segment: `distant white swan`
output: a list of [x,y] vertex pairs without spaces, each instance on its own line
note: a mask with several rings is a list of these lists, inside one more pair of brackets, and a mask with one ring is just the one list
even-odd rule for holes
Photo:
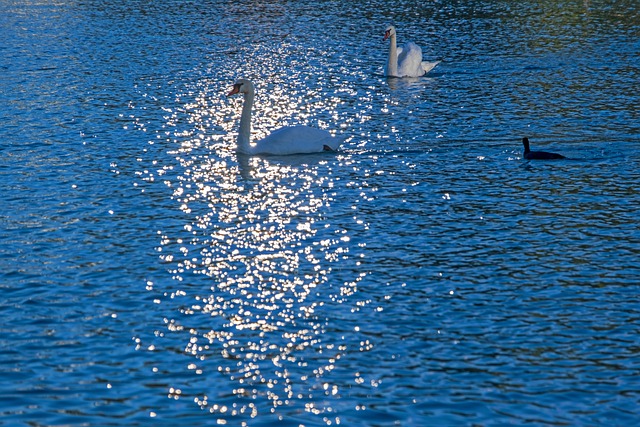
[[303,154],[337,150],[342,142],[341,138],[334,137],[327,131],[305,126],[282,127],[274,131],[268,136],[252,145],[250,141],[251,125],[251,113],[255,95],[255,89],[253,83],[246,79],[238,79],[227,96],[240,93],[244,94],[244,99],[237,143],[237,151],[244,154],[263,154],[280,155]]
[[390,47],[386,70],[386,75],[394,77],[421,77],[435,67],[441,61],[431,62],[422,61],[422,49],[413,42],[407,42],[403,47],[397,48],[396,41],[396,31],[394,26],[389,26],[384,33],[384,40],[390,39]]

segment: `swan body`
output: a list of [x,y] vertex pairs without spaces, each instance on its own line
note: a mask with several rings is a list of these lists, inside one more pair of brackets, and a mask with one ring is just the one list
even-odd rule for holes
[[327,131],[307,126],[293,126],[279,128],[263,139],[252,145],[250,141],[251,125],[251,116],[255,93],[255,88],[252,82],[246,79],[238,79],[227,96],[240,93],[244,94],[244,99],[237,142],[238,153],[254,155],[284,155],[316,153],[326,151],[336,151],[342,142],[341,138],[334,137]]
[[527,137],[524,137],[522,141],[524,146],[524,158],[528,160],[543,160],[558,159],[562,159],[567,158],[560,154],[556,153],[541,151],[530,151],[529,141]]
[[384,33],[384,40],[390,39],[390,46],[388,59],[385,74],[392,77],[420,77],[424,75],[436,66],[441,61],[432,62],[422,61],[422,51],[420,47],[412,42],[408,42],[402,47],[397,47],[396,38],[396,31],[394,26],[389,26]]

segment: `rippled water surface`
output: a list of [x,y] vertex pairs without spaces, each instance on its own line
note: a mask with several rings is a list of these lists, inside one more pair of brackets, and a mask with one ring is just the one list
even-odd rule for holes
[[[634,425],[640,401],[640,304],[637,287],[640,282],[640,123],[639,102],[640,5],[634,1],[375,1],[181,2],[44,1],[0,2],[0,180],[3,196],[0,235],[0,425],[60,426],[93,425],[327,425]],[[325,129],[346,139],[340,152],[288,157],[247,157],[234,151],[242,99],[225,96],[238,77],[252,78],[256,88],[252,136],[258,139],[281,125],[304,124]],[[389,22],[397,27],[399,44],[411,40],[422,47],[424,60],[442,62],[424,78],[388,79],[382,75],[389,46],[381,37]],[[562,152],[566,161],[523,161],[521,137],[529,136],[534,149]]]

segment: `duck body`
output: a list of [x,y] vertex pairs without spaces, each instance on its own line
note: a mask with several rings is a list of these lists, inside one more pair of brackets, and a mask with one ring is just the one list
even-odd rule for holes
[[524,137],[522,141],[524,148],[524,158],[528,160],[544,160],[561,159],[565,159],[566,157],[560,154],[551,152],[541,151],[531,151],[528,138]]
[[255,96],[255,89],[253,83],[246,79],[238,79],[227,96],[243,93],[244,99],[237,142],[237,152],[241,154],[258,155],[285,155],[317,153],[337,150],[343,141],[341,138],[334,137],[327,131],[307,126],[292,126],[282,127],[274,131],[266,137],[252,144],[250,140],[251,128],[251,117],[253,104]]

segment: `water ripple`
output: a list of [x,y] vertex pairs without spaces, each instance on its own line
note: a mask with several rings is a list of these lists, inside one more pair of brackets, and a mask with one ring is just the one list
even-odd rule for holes
[[[169,2],[0,3],[3,48],[0,116],[3,120],[0,171],[5,198],[0,237],[2,336],[2,419],[17,425],[135,425],[215,422],[242,425],[590,424],[633,425],[639,398],[637,372],[638,299],[634,291],[639,275],[637,66],[638,3],[626,0],[614,4],[437,0],[432,2],[225,2]],[[253,78],[257,91],[252,135],[258,139],[282,124],[308,124],[347,137],[341,152],[283,158],[237,156],[235,146],[241,99],[224,97],[237,77]],[[399,29],[399,43],[412,40],[422,46],[425,59],[443,61],[425,79],[387,79],[381,74],[388,49],[381,32],[391,22]],[[536,148],[561,152],[569,159],[557,162],[524,162],[520,140],[527,135]]]

